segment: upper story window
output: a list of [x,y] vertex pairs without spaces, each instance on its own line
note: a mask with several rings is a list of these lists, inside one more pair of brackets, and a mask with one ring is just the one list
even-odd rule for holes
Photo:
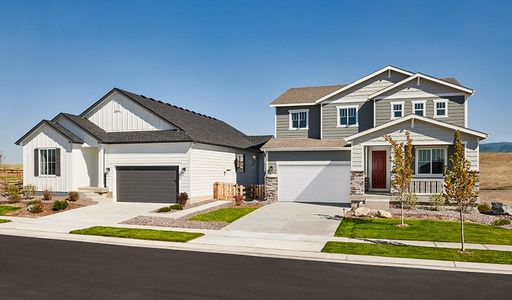
[[412,113],[419,116],[425,116],[425,113],[426,101],[412,101]]
[[56,149],[39,149],[39,175],[56,175]]
[[404,102],[391,102],[391,119],[395,119],[400,118],[404,116]]
[[289,111],[290,121],[290,129],[308,129],[308,110],[291,110]]
[[444,167],[447,162],[447,153],[446,149],[442,148],[419,148],[416,152],[416,174],[423,175],[442,175],[444,171]]
[[447,117],[448,115],[448,100],[434,100],[434,117]]
[[358,126],[358,107],[356,106],[339,106],[337,107],[338,115],[338,127],[341,127]]

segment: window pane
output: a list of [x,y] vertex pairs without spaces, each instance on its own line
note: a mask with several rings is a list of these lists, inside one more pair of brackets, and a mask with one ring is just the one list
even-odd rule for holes
[[305,112],[300,112],[299,115],[299,128],[306,128],[307,126],[307,113]]
[[414,112],[415,114],[420,116],[424,116],[424,103],[415,103],[414,106]]
[[300,120],[300,125],[299,123],[300,127],[301,128],[306,128],[307,126],[306,120]]
[[431,156],[431,150],[429,149],[423,149],[418,151],[418,173],[421,174],[430,174],[430,168],[431,164],[430,160]]
[[291,116],[293,121],[298,120],[298,113],[292,113]]
[[47,150],[43,149],[44,150],[40,150],[40,174],[43,175],[47,175],[47,168],[46,170],[47,162]]
[[393,116],[396,118],[402,117],[402,104],[394,104],[393,107]]
[[419,162],[418,165],[419,170],[419,174],[430,174],[430,162]]
[[436,115],[437,114],[439,116],[443,116],[447,113],[445,113],[445,109],[437,109]]
[[433,149],[432,152],[432,174],[443,174],[445,162],[444,159],[444,149]]
[[400,111],[395,111],[394,113],[394,117],[397,118],[401,117],[402,116],[402,112]]
[[355,125],[356,123],[356,117],[354,116],[350,116],[348,120],[348,124],[351,125]]
[[293,120],[292,123],[292,128],[298,128],[298,120]]
[[348,123],[347,117],[340,117],[340,125],[347,125]]

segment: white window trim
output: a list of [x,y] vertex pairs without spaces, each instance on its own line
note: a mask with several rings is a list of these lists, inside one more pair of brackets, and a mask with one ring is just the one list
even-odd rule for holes
[[[359,106],[357,105],[344,105],[342,106],[336,106],[337,116],[337,127],[347,128],[350,127],[357,127],[359,126],[358,122],[359,120],[358,116]],[[355,108],[356,110],[356,123],[351,125],[344,125],[340,124],[340,110],[343,109],[347,109],[347,112],[351,108]],[[347,114],[347,118],[348,118],[348,114]]]
[[427,101],[425,100],[413,100],[415,101],[411,101],[412,107],[412,114],[415,114],[415,104],[423,104],[423,117],[426,117],[426,107]]
[[[289,115],[289,130],[308,130],[309,128],[309,109],[300,109],[296,110],[290,110],[288,111]],[[304,128],[293,128],[292,115],[292,113],[302,113],[300,112],[305,112],[306,114],[306,127]],[[299,122],[300,124],[300,119]]]
[[[403,101],[399,101],[401,102],[390,102],[390,111],[391,109],[390,119],[393,120],[400,119],[398,118],[404,117],[405,113],[405,102]],[[399,105],[397,104],[401,104],[402,108],[401,113],[402,111],[402,113],[401,117],[396,117],[394,116],[394,112],[395,112],[393,108],[394,105]]]
[[[59,148],[53,147],[43,147],[41,148],[37,148],[38,150],[38,177],[51,178],[55,178],[58,176],[55,174],[42,174],[41,163],[41,150],[55,150],[55,151]],[[57,157],[54,158],[57,160]],[[57,165],[56,166],[57,168]]]
[[[418,171],[419,154],[419,150],[428,150],[443,149],[444,151],[444,163],[445,163],[444,167],[446,167],[448,162],[448,148],[447,146],[443,147],[433,147],[423,146],[421,147],[415,147],[415,164],[414,177],[428,177],[443,178],[443,174],[432,174],[432,173],[432,167],[430,171],[431,173],[429,174],[420,174]],[[431,156],[430,160],[432,164],[432,150],[431,152]]]
[[[446,99],[435,99],[437,100],[433,100],[434,104],[434,118],[446,118],[449,116],[448,111],[448,106],[449,101]],[[437,103],[445,103],[445,115],[437,115]]]

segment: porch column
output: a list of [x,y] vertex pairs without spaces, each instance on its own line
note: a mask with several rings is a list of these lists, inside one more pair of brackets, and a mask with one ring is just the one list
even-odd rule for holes
[[102,188],[105,186],[104,177],[105,168],[104,163],[104,148],[101,144],[98,148],[98,187]]

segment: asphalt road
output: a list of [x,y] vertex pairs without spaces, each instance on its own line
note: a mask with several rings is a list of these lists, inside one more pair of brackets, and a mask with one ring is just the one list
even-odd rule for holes
[[512,290],[512,276],[502,275],[453,272],[329,263],[232,255],[140,248],[5,236],[0,236],[0,299],[323,299],[506,299]]

